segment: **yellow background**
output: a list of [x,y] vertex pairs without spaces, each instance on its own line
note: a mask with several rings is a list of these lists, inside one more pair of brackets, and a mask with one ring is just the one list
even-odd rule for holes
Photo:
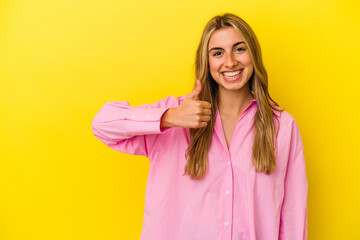
[[179,96],[191,92],[193,84],[193,65],[196,48],[203,28],[210,18],[218,13],[232,12],[245,19],[255,31],[262,47],[264,62],[269,75],[270,95],[295,118],[300,128],[304,144],[309,186],[308,202],[309,240],[360,239],[360,208],[359,105],[357,95],[360,89],[358,73],[360,52],[359,5],[356,1],[333,0],[225,1],[194,0],[128,1],[108,0],[104,1],[46,0],[4,1],[0,2],[0,134],[0,240],[61,239],[139,239],[142,225],[145,191],[149,163],[146,157],[123,154],[109,148],[94,137],[90,127],[92,119],[105,102],[127,100],[132,106],[155,102],[169,95]]

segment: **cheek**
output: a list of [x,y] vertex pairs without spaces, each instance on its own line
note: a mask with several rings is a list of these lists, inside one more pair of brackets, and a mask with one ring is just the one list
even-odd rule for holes
[[248,54],[244,56],[243,55],[243,60],[244,64],[248,65],[252,65],[252,60],[250,55]]
[[209,62],[209,68],[212,69],[214,65],[213,61],[209,59],[208,64]]
[[247,62],[247,65],[252,67],[253,65],[252,61],[251,60],[250,58]]
[[211,61],[210,59],[209,64],[209,66],[210,70],[217,71],[219,68],[221,64],[219,64],[219,62],[213,60]]

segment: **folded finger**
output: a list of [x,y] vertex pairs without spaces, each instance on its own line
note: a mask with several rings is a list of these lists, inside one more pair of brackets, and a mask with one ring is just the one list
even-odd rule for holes
[[206,122],[210,120],[212,118],[210,116],[206,115],[202,116],[200,117],[202,118],[200,118],[202,122]]
[[201,114],[203,115],[207,115],[210,116],[211,114],[211,109],[205,108],[204,107]]
[[204,108],[211,109],[211,104],[209,102],[205,101],[198,101],[200,102],[200,106],[202,106]]

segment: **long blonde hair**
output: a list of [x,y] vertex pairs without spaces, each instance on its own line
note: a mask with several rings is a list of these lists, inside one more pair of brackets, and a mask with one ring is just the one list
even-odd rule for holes
[[208,70],[209,64],[207,50],[210,38],[214,31],[224,28],[233,27],[243,38],[250,52],[254,67],[254,71],[249,80],[250,89],[253,93],[258,107],[254,120],[255,128],[252,161],[256,171],[264,171],[269,175],[275,168],[275,152],[277,148],[276,140],[277,136],[275,124],[273,118],[273,110],[283,111],[275,101],[271,99],[268,90],[268,76],[262,61],[261,49],[257,37],[248,24],[242,18],[230,13],[216,16],[209,20],[204,29],[197,49],[195,63],[195,80],[194,89],[196,86],[196,80],[199,79],[202,85],[202,90],[199,95],[199,100],[210,102],[212,106],[211,113],[211,118],[206,127],[200,128],[190,128],[190,143],[185,154],[187,161],[183,175],[189,175],[192,180],[197,179],[201,179],[206,173],[208,161],[207,156],[212,137],[215,119],[215,114],[218,107],[219,97],[219,92],[218,85],[212,77]]

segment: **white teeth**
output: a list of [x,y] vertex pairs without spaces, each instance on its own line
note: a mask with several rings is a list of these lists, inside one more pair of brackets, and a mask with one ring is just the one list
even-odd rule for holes
[[238,75],[238,73],[239,75],[242,70],[239,70],[234,72],[223,73],[224,76],[227,77],[233,77]]

